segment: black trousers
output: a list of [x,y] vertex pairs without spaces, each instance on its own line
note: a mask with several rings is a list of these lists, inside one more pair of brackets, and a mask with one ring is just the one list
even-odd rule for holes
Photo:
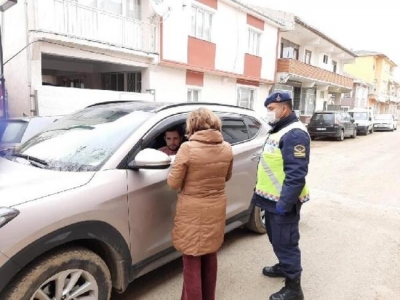
[[266,227],[269,240],[273,247],[274,252],[277,257],[282,270],[287,278],[293,279],[301,275],[302,270],[301,263],[301,252],[299,246],[300,232],[299,234],[300,207],[295,206],[291,212],[284,215],[280,215],[274,212],[266,211],[265,213]]

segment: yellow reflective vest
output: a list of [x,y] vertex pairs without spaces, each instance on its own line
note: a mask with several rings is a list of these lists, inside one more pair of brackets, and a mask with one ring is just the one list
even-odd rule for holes
[[[277,202],[279,201],[283,183],[285,179],[284,164],[282,153],[279,147],[279,143],[282,137],[288,132],[294,129],[300,129],[308,133],[304,125],[300,122],[295,122],[275,133],[271,134],[267,140],[258,165],[257,182],[255,193],[269,200]],[[305,202],[309,200],[309,190],[306,184],[301,193],[299,199],[300,202]]]

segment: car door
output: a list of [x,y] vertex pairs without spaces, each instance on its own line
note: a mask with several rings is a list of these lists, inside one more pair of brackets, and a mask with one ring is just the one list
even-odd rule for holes
[[248,211],[256,182],[257,168],[259,159],[266,137],[262,127],[261,123],[252,117],[236,115],[230,115],[228,116],[222,116],[222,132],[225,140],[231,144],[234,156],[233,174],[231,180],[227,183],[226,190],[228,199],[227,210],[227,219],[236,218]]
[[[162,170],[127,170],[130,236],[133,262],[132,264],[150,262],[159,258],[164,255],[174,251],[171,238],[171,234],[173,227],[174,216],[176,211],[177,193],[169,187],[166,181],[170,168]],[[134,152],[137,153],[141,150],[149,147],[156,138],[168,128],[185,122],[187,114],[180,114],[166,119],[155,125],[142,139],[141,145],[137,146]],[[171,156],[172,162],[176,156]]]
[[346,113],[342,112],[340,113],[341,119],[342,124],[343,122],[344,130],[344,134],[346,137],[352,134],[349,132],[351,131],[350,118],[348,118]]

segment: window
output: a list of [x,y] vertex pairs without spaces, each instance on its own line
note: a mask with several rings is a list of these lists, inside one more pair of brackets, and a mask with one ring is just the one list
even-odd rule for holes
[[311,62],[312,52],[308,50],[306,50],[305,53],[305,57],[304,62],[307,64],[311,64]]
[[251,117],[243,116],[243,119],[248,128],[249,137],[250,139],[256,136],[260,130],[261,126],[261,123],[255,119]]
[[224,138],[225,141],[231,144],[234,144],[239,143],[245,141],[249,139],[249,135],[245,124],[242,120],[238,119],[223,119],[222,122],[222,134]]
[[211,41],[211,31],[212,19],[212,15],[211,13],[197,7],[192,7],[192,18],[191,35],[197,38],[209,41]]
[[[120,15],[126,14],[126,17],[131,18],[137,19],[141,19],[141,0],[75,0],[76,1],[81,4],[87,6],[100,9],[108,12]],[[124,1],[126,6],[125,12],[124,13],[123,4]]]
[[323,61],[326,65],[328,62],[328,57],[329,56],[325,55],[323,57]]
[[200,90],[196,89],[188,89],[187,92],[187,101],[190,102],[198,102],[200,97]]
[[333,72],[336,73],[337,71],[337,62],[336,61],[332,61]]
[[241,107],[253,109],[255,97],[255,89],[244,87],[239,87],[237,91],[238,92],[237,99],[237,105]]
[[299,49],[299,45],[296,44],[288,40],[284,39],[282,39],[281,46],[281,58],[287,58],[294,59],[298,59]]
[[249,29],[248,32],[249,32],[248,47],[248,53],[254,55],[259,55],[260,42],[261,34],[251,29]]
[[126,0],[126,14],[128,18],[131,18],[140,20],[141,18],[141,0]]
[[107,73],[101,75],[103,88],[104,90],[123,91],[125,91],[124,73]]
[[101,75],[102,85],[103,90],[123,91],[132,92],[136,92],[141,93],[141,72],[131,72],[129,73],[105,73]]
[[122,15],[122,0],[99,0],[98,3],[98,5],[99,9],[116,14],[121,15]]

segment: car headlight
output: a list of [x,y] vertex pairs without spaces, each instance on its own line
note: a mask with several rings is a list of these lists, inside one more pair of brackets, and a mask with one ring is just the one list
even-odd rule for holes
[[0,207],[0,228],[2,227],[13,219],[17,216],[18,216],[20,212],[17,209],[4,207]]

